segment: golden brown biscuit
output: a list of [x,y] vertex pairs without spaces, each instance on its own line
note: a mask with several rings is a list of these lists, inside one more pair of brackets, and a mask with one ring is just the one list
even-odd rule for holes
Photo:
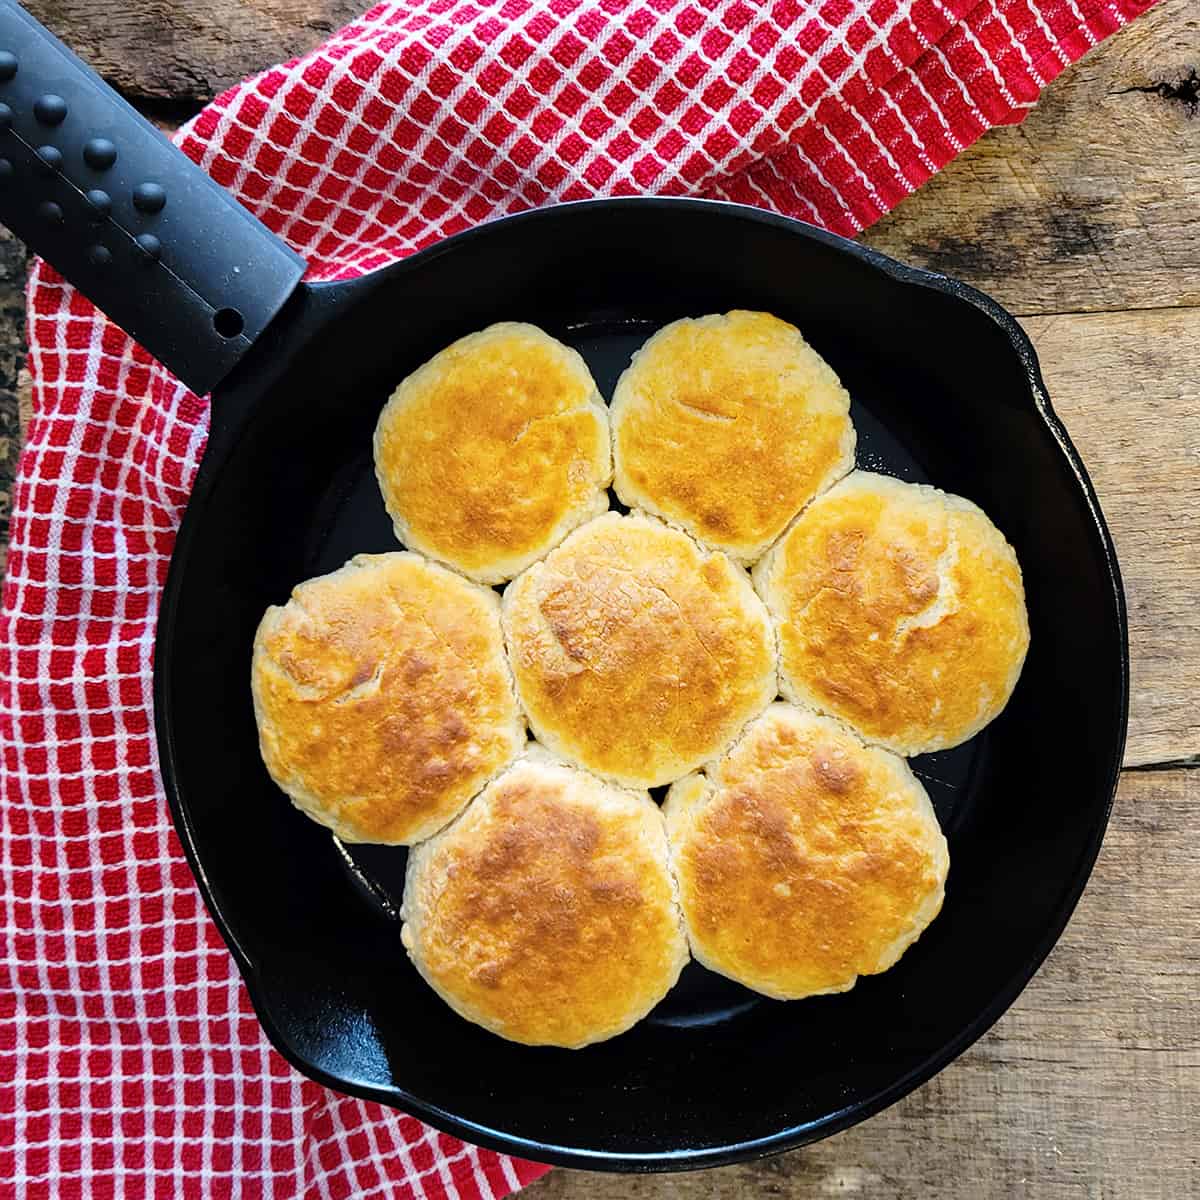
[[652,512],[743,562],[756,560],[808,500],[853,468],[856,435],[849,416],[849,397],[833,371],[793,326],[766,313],[737,311],[674,322],[657,333],[638,351],[619,381],[612,402],[616,492],[626,504]]
[[672,786],[665,807],[672,857],[693,955],[705,966],[771,997],[786,999],[849,990],[860,975],[879,973],[893,965],[940,911],[949,862],[947,846],[926,793],[902,758],[866,745],[839,723],[778,702],[751,725],[729,754],[704,775],[693,775]]
[[543,561],[531,567],[506,589],[501,614],[520,697],[538,738],[558,753],[620,783],[642,787],[664,784],[722,752],[744,724],[776,695],[777,682],[774,643],[767,614],[744,572],[722,554],[703,552],[689,536],[648,517],[605,514],[575,532]]
[[508,579],[556,545],[569,530],[607,509],[611,466],[607,411],[582,357],[531,324],[499,323],[458,340],[401,382],[381,413],[374,436],[375,470],[397,536],[403,544],[453,566],[479,582],[498,583]]
[[524,746],[525,732],[504,655],[496,594],[408,552],[359,556],[335,572],[298,585],[286,606],[268,608],[254,640],[252,687],[262,757],[273,779],[301,810],[346,841],[409,844],[431,834],[448,822]]
[[1020,673],[1030,637],[1021,574],[1013,549],[981,510],[963,498],[866,472],[855,472],[811,504],[754,570],[754,580],[778,625],[783,695],[844,719],[864,736],[899,753],[913,755],[957,745],[977,733],[1005,707]]
[[646,794],[621,790],[534,748],[490,785],[452,826],[410,853],[403,905],[403,941],[421,975],[458,1014],[506,1038],[527,1044],[576,1048],[620,1034],[649,1012],[673,986],[689,956],[671,875],[662,814]]

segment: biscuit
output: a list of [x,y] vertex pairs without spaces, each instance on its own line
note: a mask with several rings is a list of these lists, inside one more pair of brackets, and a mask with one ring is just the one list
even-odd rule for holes
[[397,537],[404,545],[457,568],[472,579],[489,584],[503,582],[546,553],[574,527],[608,509],[607,487],[611,479],[608,413],[581,355],[532,325],[507,321],[464,337],[434,356],[399,385],[382,411],[373,437],[376,474]]
[[750,718],[774,698],[777,688],[775,647],[768,617],[745,572],[722,554],[703,552],[689,536],[646,516],[611,514],[594,519],[511,583],[504,593],[502,619],[519,695],[538,739],[557,753],[623,785],[648,787],[667,783],[720,753]]
[[503,1037],[526,1044],[576,1048],[620,1034],[648,1013],[673,986],[689,956],[671,875],[662,813],[646,794],[628,792],[551,758],[544,750],[535,747],[491,784],[449,828],[410,852],[404,895],[402,940],[420,974],[459,1015]]
[[254,639],[252,689],[262,757],[272,778],[301,810],[348,842],[411,844],[443,827],[525,744],[525,729],[504,655],[497,595],[409,552],[359,556],[335,572],[298,585],[286,606],[268,608]]
[[1028,646],[1029,630],[1021,573],[1015,553],[985,514],[970,501],[933,489],[858,470],[813,502],[755,568],[754,580],[778,626],[783,695],[846,721],[866,738],[905,756],[952,747],[970,738],[1001,712],[1016,686]]
[[779,702],[751,724],[728,755],[701,775],[690,776],[674,784],[664,805],[673,862],[693,956],[704,966],[769,996],[784,1000],[848,990],[858,978],[890,968],[940,911],[949,863],[947,846],[926,793],[901,757],[865,744],[835,721]]
[[616,493],[626,505],[646,510],[687,530],[704,543],[747,563],[757,559],[806,503],[854,466],[855,433],[849,414],[849,396],[830,367],[791,325],[764,312],[737,311],[674,322],[657,333],[637,352],[616,386],[612,406]]

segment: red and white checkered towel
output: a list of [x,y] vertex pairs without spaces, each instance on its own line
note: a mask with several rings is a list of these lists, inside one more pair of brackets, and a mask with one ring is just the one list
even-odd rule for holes
[[[29,283],[29,325],[35,413],[19,467],[0,629],[0,783],[3,789],[0,1000],[0,1194],[24,1198],[463,1197],[504,1196],[545,1169],[475,1149],[376,1104],[346,1098],[298,1076],[265,1042],[236,971],[201,902],[171,826],[157,774],[149,708],[155,611],[177,528],[206,438],[208,409],[41,263]],[[355,277],[493,215],[567,198],[647,192],[706,195],[765,205],[851,236],[865,228],[992,125],[1019,121],[1049,79],[1153,0],[389,0],[300,60],[269,70],[223,95],[176,135],[181,147],[310,261],[310,279]]]

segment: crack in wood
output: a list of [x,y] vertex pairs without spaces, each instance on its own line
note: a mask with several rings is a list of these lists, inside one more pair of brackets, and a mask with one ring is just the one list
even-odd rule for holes
[[1123,771],[1134,772],[1149,772],[1178,770],[1182,769],[1187,770],[1200,768],[1200,754],[1195,754],[1173,759],[1145,763],[1131,764],[1123,767]]
[[1188,70],[1187,74],[1174,81],[1160,81],[1149,85],[1131,86],[1110,94],[1117,95],[1125,95],[1136,93],[1156,95],[1167,101],[1181,104],[1190,116],[1200,115],[1200,71],[1193,67]]
[[199,113],[205,106],[208,100],[199,98],[189,98],[169,99],[161,97],[135,93],[117,88],[122,97],[144,117],[167,132],[173,131]]

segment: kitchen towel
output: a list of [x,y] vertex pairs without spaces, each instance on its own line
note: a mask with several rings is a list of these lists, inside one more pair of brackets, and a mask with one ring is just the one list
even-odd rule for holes
[[[149,706],[155,611],[177,528],[206,439],[207,408],[44,264],[35,264],[29,286],[29,337],[35,411],[18,469],[0,631],[0,919],[0,1181],[14,1198],[217,1198],[499,1197],[533,1179],[545,1168],[476,1149],[378,1105],[347,1098],[299,1076],[267,1044],[230,958],[204,908],[173,832],[158,778]],[[175,135],[182,149],[308,259],[311,280],[355,277],[494,215],[560,200],[650,192],[718,197],[769,207],[849,236],[864,229],[994,124],[1019,122],[1054,75],[1153,1],[1149,0],[395,0],[379,5],[311,53],[228,90]]]

